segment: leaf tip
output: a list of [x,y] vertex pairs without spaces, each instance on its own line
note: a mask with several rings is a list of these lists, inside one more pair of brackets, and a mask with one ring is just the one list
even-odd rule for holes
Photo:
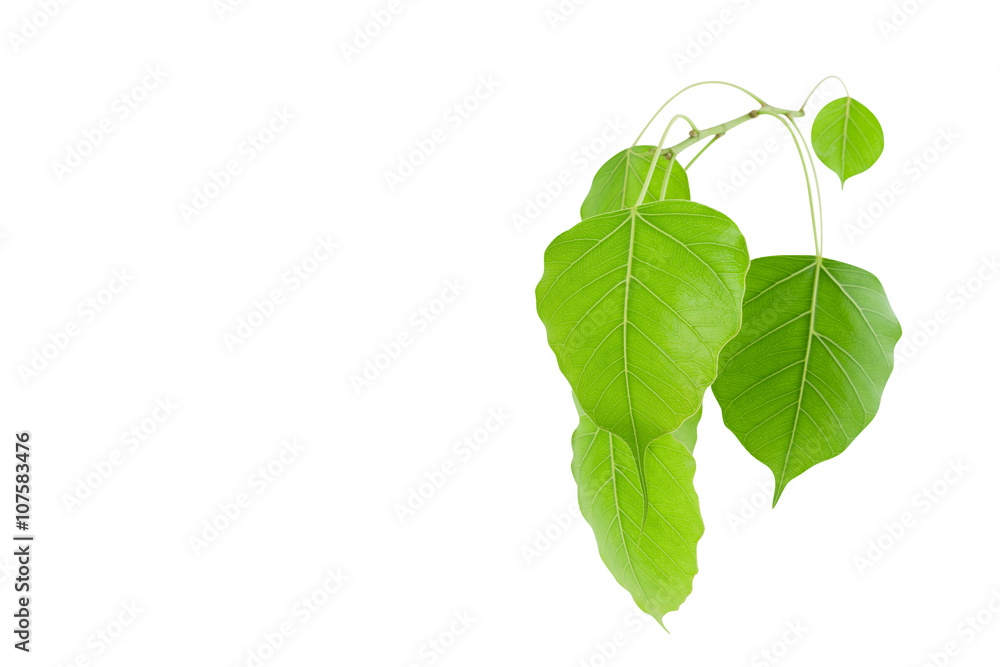
[[653,618],[655,619],[658,624],[667,634],[671,634],[670,632],[665,626],[661,617],[654,616]]
[[776,480],[775,490],[773,499],[772,504],[772,509],[775,508],[782,494],[785,487],[785,483],[780,482]]

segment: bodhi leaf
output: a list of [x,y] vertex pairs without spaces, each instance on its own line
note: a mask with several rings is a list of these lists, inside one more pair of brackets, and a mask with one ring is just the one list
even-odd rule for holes
[[[625,441],[635,462],[643,462],[646,447],[654,440],[675,431],[699,409],[705,389],[715,380],[719,351],[739,330],[745,275],[749,264],[745,241],[737,226],[723,214],[695,202],[667,200],[587,219],[556,238],[545,252],[545,270],[536,292],[538,312],[547,329],[548,341],[583,410],[597,425]],[[644,470],[638,465],[639,480],[644,482]]]
[[840,454],[872,420],[893,367],[893,349],[902,331],[879,280],[865,270],[840,262],[808,256],[773,256],[753,260],[747,276],[742,329],[721,353],[719,375],[713,386],[726,425],[751,454],[771,469],[775,476],[775,505],[789,481],[814,465]]
[[[604,213],[626,209],[636,204],[657,150],[656,146],[638,146],[619,152],[598,170],[590,190],[581,208],[581,217],[585,219]],[[656,168],[643,203],[658,201],[665,175],[670,173],[665,199],[691,199],[687,175],[681,166],[674,160],[668,160],[662,153],[656,163]]]
[[838,175],[843,186],[847,179],[868,170],[877,160],[884,148],[884,134],[878,120],[871,111],[859,102],[849,97],[831,101],[820,111],[813,124],[811,135],[812,145],[817,156],[824,164]]
[[[679,607],[691,592],[693,579],[697,571],[696,546],[704,531],[698,500],[693,485],[695,462],[690,450],[694,445],[693,438],[686,444],[669,433],[655,440],[646,448],[644,464],[647,487],[646,495],[641,490],[639,470],[627,442],[598,427],[583,413],[573,437],[573,473],[578,485],[578,498],[581,512],[594,531],[602,559],[615,578],[632,596],[636,604],[663,626],[662,616]],[[685,434],[694,436],[700,412],[685,423]]]

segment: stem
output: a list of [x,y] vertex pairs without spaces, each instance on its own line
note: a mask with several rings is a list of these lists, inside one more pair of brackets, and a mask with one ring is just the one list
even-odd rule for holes
[[[658,144],[656,152],[653,157],[652,161],[637,201],[633,206],[634,208],[642,204],[647,193],[660,156],[662,152],[663,145],[670,130],[675,122],[684,116],[677,115],[672,118],[665,129]],[[673,155],[668,159],[671,159],[671,167]],[[698,131],[692,130],[693,133]]]
[[813,191],[809,171],[807,167],[804,155],[795,131],[789,126],[792,122],[790,119],[778,114],[771,114],[778,118],[778,120],[784,124],[791,134],[799,155],[806,181],[809,201],[815,247],[817,260],[822,260],[822,251],[817,228],[817,220],[813,197]]
[[685,168],[685,171],[689,170],[694,163],[712,144],[724,135],[717,134],[703,147],[687,165]]
[[819,244],[820,254],[822,255],[824,246],[823,210],[822,206],[821,189],[819,185],[818,174],[812,152],[809,148],[808,144],[801,130],[793,120],[789,121],[806,149],[806,153],[808,157],[812,174],[813,181],[816,186],[817,204],[819,223]]
[[[668,124],[661,137],[638,199],[633,208],[638,207],[644,201],[661,154],[665,154],[670,163],[661,187],[660,200],[664,199],[673,165],[679,153],[708,136],[713,137],[695,156],[688,164],[688,168],[716,141],[732,129],[763,114],[775,117],[788,129],[797,149],[806,182],[817,262],[822,260],[822,242],[823,230],[821,197],[816,166],[807,142],[794,120],[805,115],[805,106],[815,91],[828,79],[835,78],[847,89],[839,77],[831,76],[824,79],[814,87],[799,110],[792,110],[773,107],[743,88],[724,82],[711,81],[694,84],[685,88],[666,101],[640,133],[633,145],[635,147],[645,132],[664,108],[680,94],[693,87],[712,83],[731,86],[745,92],[760,103],[761,107],[724,123],[700,131],[686,115],[675,115]],[[685,120],[692,128],[688,138],[664,150],[663,145],[670,130],[677,120]],[[813,195],[813,178],[816,185],[816,200]],[[809,162],[808,167],[803,149],[808,153]],[[817,219],[817,205],[819,212]]]
[[844,88],[845,92],[845,95],[849,97],[849,93],[845,82],[839,77],[835,75],[830,75],[821,80],[812,90],[806,98],[801,107],[801,110],[804,110],[811,97],[822,84],[831,79],[835,79],[839,81]]
[[632,145],[633,149],[638,144],[642,137],[659,115],[667,106],[671,102],[686,91],[699,86],[713,84],[727,86],[741,91],[745,93],[763,106],[765,105],[763,100],[749,91],[737,85],[731,83],[720,81],[704,81],[687,86],[671,97],[663,104],[644,127]]
[[688,116],[681,114],[677,114],[674,119],[680,119],[685,121],[691,127],[692,131],[696,133],[700,131],[695,124]]
[[672,157],[669,161],[669,165],[664,176],[659,197],[659,200],[663,201],[666,197],[666,194],[673,167],[676,162]]

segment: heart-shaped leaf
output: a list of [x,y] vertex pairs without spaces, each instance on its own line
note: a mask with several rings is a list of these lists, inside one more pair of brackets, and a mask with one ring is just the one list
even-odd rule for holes
[[773,256],[752,260],[747,278],[741,332],[722,350],[719,375],[713,386],[726,425],[751,454],[771,469],[775,476],[775,505],[788,482],[814,465],[840,454],[873,419],[879,406],[882,393],[893,367],[893,350],[902,332],[878,278],[864,270],[841,262],[808,256]]
[[[599,169],[581,209],[581,218],[585,219],[604,213],[630,208],[636,204],[657,150],[656,146],[638,146],[619,152]],[[670,174],[666,193],[663,199],[690,199],[688,179],[684,169],[674,160],[669,160],[661,153],[643,203],[658,201],[666,173]]]
[[[678,608],[691,592],[693,578],[697,572],[696,545],[705,530],[693,484],[695,462],[690,450],[694,445],[693,439],[686,443],[669,434],[655,440],[646,448],[644,463],[647,493],[642,493],[639,469],[627,443],[609,432],[598,428],[590,418],[581,413],[580,423],[573,436],[573,473],[578,485],[579,504],[583,515],[594,530],[601,557],[618,582],[631,594],[636,604],[661,624],[665,614]],[[685,437],[693,436],[700,412],[685,423]]]
[[877,160],[884,148],[884,136],[880,123],[871,111],[855,99],[845,97],[830,102],[818,114],[813,124],[811,138],[814,150],[820,161],[838,175],[843,186],[847,179],[868,170]]
[[732,220],[715,210],[690,201],[667,200],[587,219],[556,238],[545,252],[545,271],[536,291],[538,313],[547,329],[549,343],[582,408],[595,424],[627,442],[641,476],[645,448],[657,438],[675,431],[699,409],[704,391],[715,380],[719,351],[739,330],[745,276],[749,262],[744,238]]

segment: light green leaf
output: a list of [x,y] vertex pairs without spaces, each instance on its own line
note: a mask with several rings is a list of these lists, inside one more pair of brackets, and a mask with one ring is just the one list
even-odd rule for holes
[[[626,209],[636,204],[657,149],[655,146],[637,146],[618,153],[599,169],[581,209],[581,218],[585,219],[604,213]],[[643,203],[658,201],[666,172],[670,173],[665,199],[691,199],[687,175],[681,165],[661,154]]]
[[555,239],[545,253],[545,271],[536,291],[538,312],[547,329],[549,343],[582,408],[601,427],[626,441],[636,462],[643,462],[645,449],[653,440],[675,431],[699,409],[704,391],[715,380],[719,351],[739,330],[745,274],[749,264],[745,241],[737,226],[723,214],[695,202],[669,200],[586,219]]
[[753,260],[747,277],[742,329],[721,353],[719,377],[712,386],[727,426],[754,457],[769,467],[775,475],[775,505],[788,482],[814,465],[840,454],[874,418],[886,383],[893,367],[893,350],[902,332],[878,278],[860,268],[825,258],[818,262],[814,256],[773,256]]
[[[579,504],[583,515],[594,530],[601,557],[618,582],[631,594],[636,604],[661,624],[665,614],[678,608],[691,592],[693,578],[697,572],[696,545],[705,530],[693,484],[695,461],[688,447],[670,434],[655,440],[646,448],[644,465],[648,489],[645,498],[642,492],[639,471],[627,443],[603,429],[599,429],[588,416],[581,414],[580,423],[573,436],[573,473],[578,485]],[[692,417],[687,431],[693,435],[697,426],[697,417]]]
[[831,101],[818,114],[813,124],[811,138],[815,153],[822,162],[839,176],[843,186],[847,179],[868,170],[877,160],[884,148],[884,137],[882,128],[874,114],[857,100],[847,97]]

